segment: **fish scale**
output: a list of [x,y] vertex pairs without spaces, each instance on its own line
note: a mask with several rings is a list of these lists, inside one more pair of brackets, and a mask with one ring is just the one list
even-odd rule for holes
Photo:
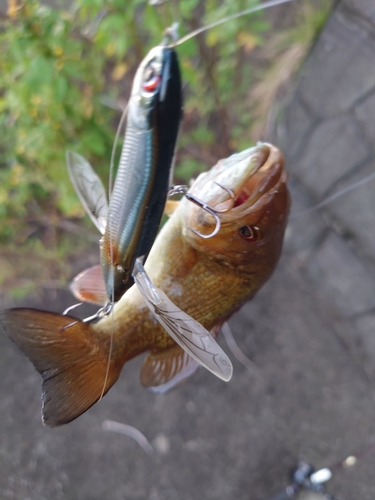
[[[289,197],[286,186],[286,177],[284,174],[278,186],[279,192],[274,195],[283,201],[275,206],[274,200],[269,200],[272,208],[278,210],[274,217],[264,217],[265,221],[274,228],[272,238],[267,241],[266,250],[262,244],[247,254],[230,254],[227,250],[233,250],[234,245],[233,236],[237,237],[237,231],[232,228],[240,227],[240,207],[231,210],[227,215],[228,219],[233,219],[233,212],[238,214],[236,221],[225,225],[225,216],[220,234],[205,243],[209,248],[202,247],[199,238],[186,228],[190,213],[196,214],[198,210],[185,199],[181,200],[180,205],[158,236],[145,266],[154,284],[162,289],[177,305],[209,330],[213,328],[238,309],[245,301],[249,300],[271,275],[280,254],[289,205]],[[99,335],[108,335],[110,331],[109,325],[112,323],[114,337],[123,338],[126,329],[126,361],[132,357],[132,348],[137,354],[146,337],[150,348],[156,349],[173,346],[174,342],[163,328],[154,322],[152,316],[144,306],[143,300],[135,286],[127,291],[123,298],[115,307],[113,321],[109,318],[105,318],[93,326]],[[215,252],[219,241],[227,242],[226,260]],[[211,180],[205,176],[205,185]],[[277,152],[278,162],[282,160]],[[243,216],[244,224],[248,216]],[[180,288],[176,291],[176,283]],[[262,213],[266,213],[265,206]]]

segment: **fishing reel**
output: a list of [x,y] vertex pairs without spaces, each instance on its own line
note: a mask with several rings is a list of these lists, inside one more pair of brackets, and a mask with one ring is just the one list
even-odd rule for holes
[[[334,497],[327,493],[324,484],[332,478],[332,471],[328,468],[323,468],[316,471],[313,466],[301,460],[298,465],[298,466],[292,474],[292,483],[285,488],[287,489],[268,500],[285,500],[296,497],[297,493],[304,491],[317,492],[316,500],[335,500]],[[310,500],[315,500],[315,494],[314,497]]]

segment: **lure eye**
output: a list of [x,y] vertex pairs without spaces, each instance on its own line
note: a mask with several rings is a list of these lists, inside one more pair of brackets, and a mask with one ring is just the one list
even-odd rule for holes
[[148,92],[151,92],[155,90],[158,86],[160,82],[160,75],[157,74],[154,67],[150,65],[145,70],[144,74],[143,89]]
[[259,240],[261,236],[259,228],[256,226],[250,227],[252,226],[244,226],[239,229],[239,233],[241,237],[247,241],[251,241],[250,242]]

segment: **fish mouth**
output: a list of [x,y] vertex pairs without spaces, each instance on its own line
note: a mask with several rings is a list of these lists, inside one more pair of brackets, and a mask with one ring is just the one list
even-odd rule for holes
[[[202,200],[219,215],[221,224],[229,223],[253,211],[258,211],[267,202],[269,193],[278,188],[281,183],[286,181],[286,174],[284,170],[284,161],[283,156],[279,149],[269,143],[259,143],[254,147],[220,161],[209,172],[200,175],[189,192]],[[207,227],[216,224],[211,214],[194,206],[194,216],[198,225]]]

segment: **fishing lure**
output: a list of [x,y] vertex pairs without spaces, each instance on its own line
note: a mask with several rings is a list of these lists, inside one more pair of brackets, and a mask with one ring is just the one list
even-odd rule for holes
[[75,153],[68,152],[67,159],[70,175],[77,192],[87,211],[103,235],[100,245],[101,265],[108,297],[111,302],[117,302],[126,290],[132,286],[134,282],[131,275],[136,259],[141,256],[146,259],[157,233],[169,190],[175,147],[182,115],[181,77],[177,56],[174,49],[163,43],[150,51],[141,63],[136,73],[128,106],[126,132],[116,179],[108,206],[104,187],[87,161]]
[[[108,205],[103,184],[85,158],[68,151],[67,158],[70,175],[81,201],[98,228],[104,235],[100,243],[101,264],[107,295],[109,302],[94,316],[86,319],[91,320],[110,312],[113,303],[118,301],[127,289],[133,285],[135,276],[137,284],[148,306],[173,338],[204,366],[223,380],[229,381],[233,372],[231,362],[208,331],[169,300],[162,291],[154,287],[143,266],[157,233],[169,190],[175,146],[182,114],[181,79],[177,56],[173,48],[167,46],[168,35],[160,46],[153,48],[141,63],[136,73],[129,102],[125,138],[115,183]],[[74,280],[80,298],[86,297],[81,287],[87,287],[87,281],[93,282],[92,274],[97,278],[97,270],[92,268]],[[104,299],[102,290],[98,298],[93,291],[89,289],[89,297],[95,301]],[[164,306],[164,315],[154,309],[156,305]],[[183,192],[182,187],[172,188],[172,192]],[[190,195],[194,203],[201,204],[200,200]]]

